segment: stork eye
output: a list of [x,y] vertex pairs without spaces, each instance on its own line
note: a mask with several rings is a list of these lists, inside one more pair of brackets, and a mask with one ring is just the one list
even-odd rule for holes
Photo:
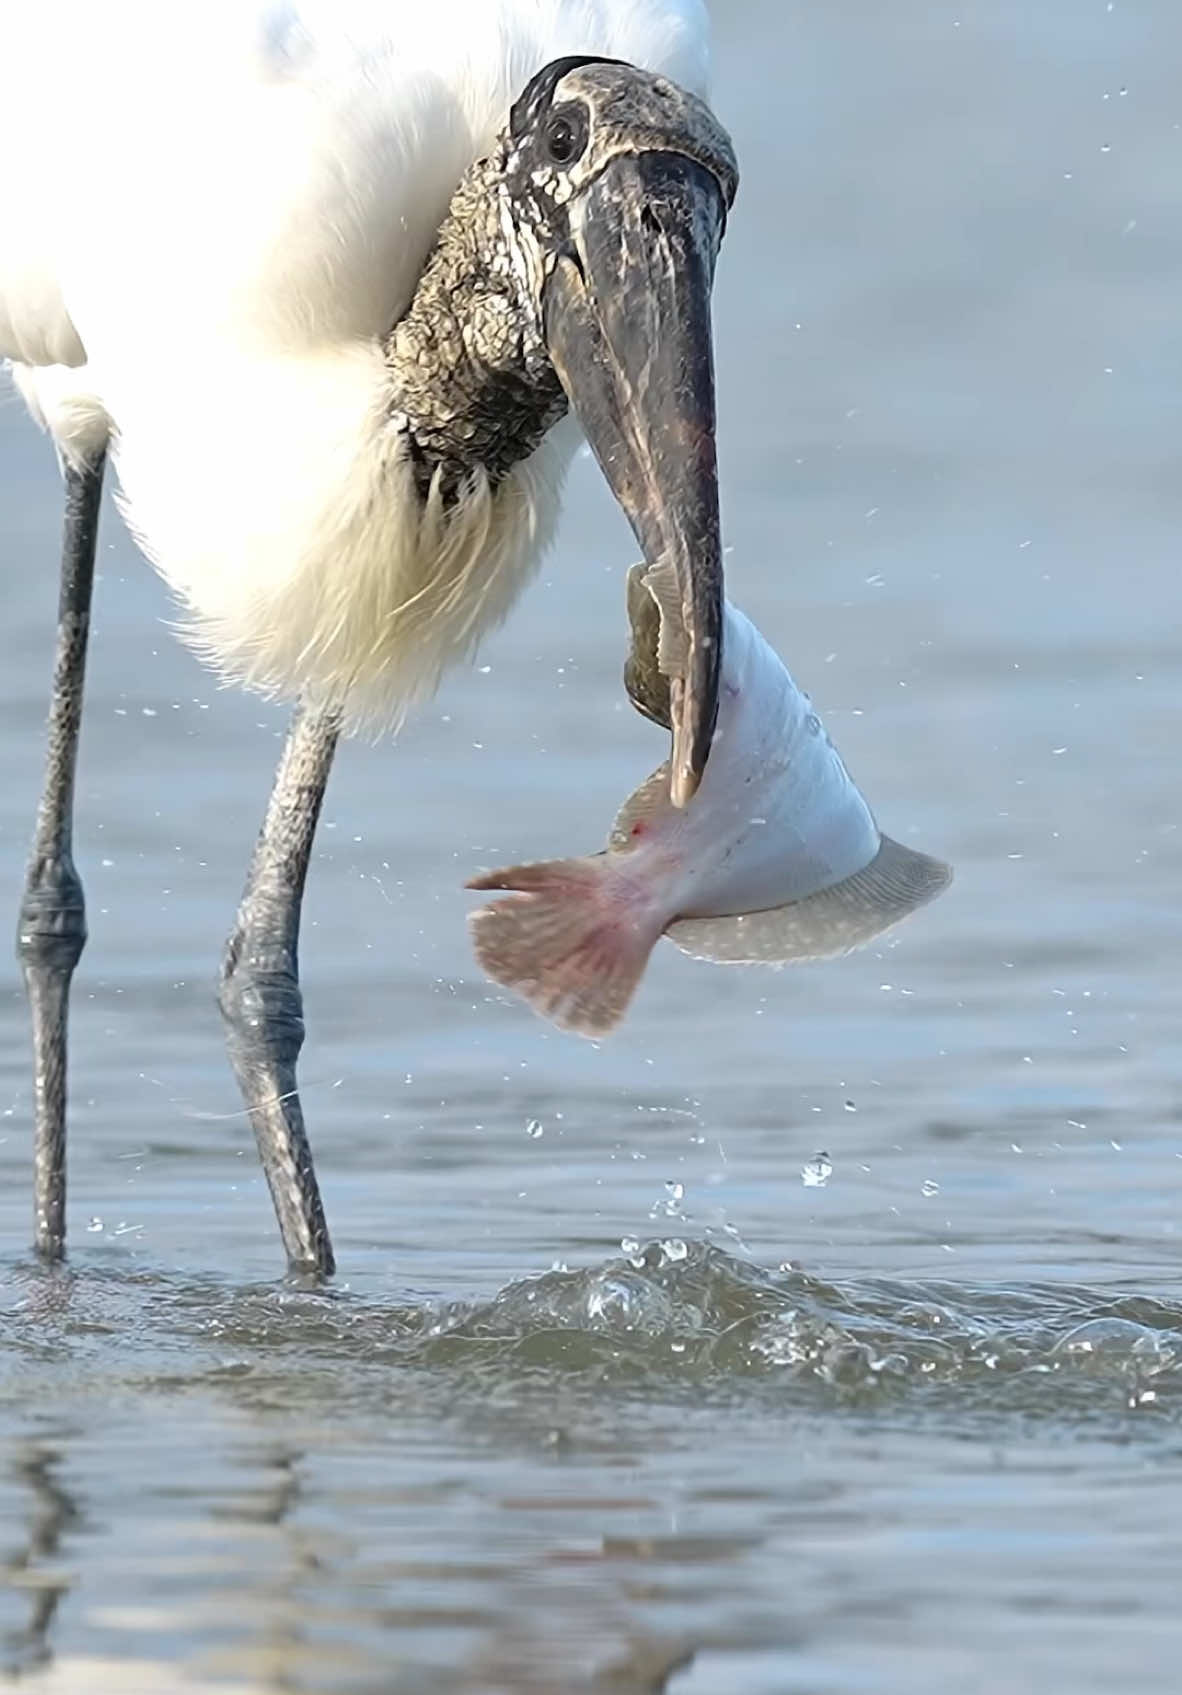
[[583,109],[576,105],[570,105],[553,112],[547,122],[543,134],[544,150],[550,162],[562,167],[568,166],[580,158],[587,144],[587,123]]

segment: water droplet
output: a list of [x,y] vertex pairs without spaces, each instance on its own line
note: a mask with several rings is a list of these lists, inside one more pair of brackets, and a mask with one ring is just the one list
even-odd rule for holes
[[815,1154],[812,1160],[806,1163],[801,1171],[802,1184],[807,1187],[822,1187],[826,1185],[833,1171],[833,1166],[828,1153],[823,1151]]
[[847,1099],[844,1103],[844,1110],[851,1113],[855,1113],[857,1110],[856,1104],[851,1100]]
[[627,1257],[633,1257],[639,1254],[641,1245],[638,1239],[630,1236],[626,1236],[621,1239],[620,1245],[621,1250]]
[[688,1255],[688,1247],[684,1240],[677,1238],[671,1238],[662,1242],[661,1246],[667,1261],[676,1263],[685,1260]]
[[806,728],[809,734],[815,737],[821,734],[822,728],[821,722],[818,716],[814,713],[809,713],[806,719]]
[[666,1193],[665,1199],[657,1201],[650,1210],[650,1218],[655,1219],[659,1217],[680,1217],[682,1203],[685,1193],[684,1183],[676,1180],[666,1180],[664,1186]]
[[103,1221],[100,1216],[96,1215],[90,1218],[87,1227],[88,1232],[93,1233],[99,1233],[103,1231],[104,1227]]
[[925,1198],[930,1198],[936,1195],[940,1192],[940,1186],[938,1182],[929,1179],[923,1182],[921,1186],[921,1193]]
[[531,1139],[540,1139],[544,1133],[544,1126],[538,1119],[531,1119],[527,1122],[526,1129],[526,1134]]

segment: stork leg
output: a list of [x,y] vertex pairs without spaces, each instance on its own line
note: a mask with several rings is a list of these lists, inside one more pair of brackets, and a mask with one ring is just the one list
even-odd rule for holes
[[338,712],[301,706],[295,713],[281,757],[265,818],[253,855],[240,908],[223,957],[219,1002],[226,1028],[230,1056],[249,1112],[291,1271],[332,1275],[334,1260],[297,1089],[296,1064],[305,1034],[298,976],[298,943],[301,905],[311,847],[340,730]]
[[49,718],[46,771],[18,922],[17,945],[31,1010],[34,1066],[34,1246],[39,1255],[51,1263],[63,1258],[65,1241],[67,1024],[70,981],[87,938],[83,887],[72,858],[73,801],[99,512],[105,454],[90,465],[65,470],[66,503],[57,640]]

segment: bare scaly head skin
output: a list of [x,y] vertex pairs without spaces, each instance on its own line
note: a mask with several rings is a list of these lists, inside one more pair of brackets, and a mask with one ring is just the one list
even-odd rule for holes
[[[557,61],[536,76],[513,107],[509,128],[502,137],[505,185],[521,209],[520,222],[534,225],[539,255],[553,253],[556,235],[564,232],[560,208],[570,208],[612,164],[651,154],[674,154],[701,167],[716,179],[727,211],[734,202],[739,172],[729,136],[704,101],[667,79],[614,60],[573,58]],[[551,259],[541,258],[542,274],[553,268]],[[564,233],[572,233],[568,214]]]
[[682,806],[696,788],[707,758],[717,710],[722,597],[710,298],[716,257],[738,178],[730,140],[704,103],[665,79],[613,61],[565,60],[538,72],[514,107],[509,125],[488,157],[471,168],[457,191],[414,300],[387,342],[395,421],[405,432],[423,498],[452,502],[474,476],[494,485],[535,447],[570,402],[649,560],[670,562],[676,574],[691,657],[670,691],[674,734],[672,796]]
[[[386,356],[394,381],[395,421],[408,432],[424,497],[436,474],[450,496],[464,479],[484,473],[494,486],[533,449],[570,405],[546,345],[545,292],[560,265],[578,261],[571,228],[586,215],[580,201],[611,165],[674,149],[712,174],[729,210],[738,181],[731,142],[703,101],[667,80],[613,61],[559,61],[533,79],[491,151],[468,169],[455,192],[411,304],[387,338]],[[563,165],[554,158],[556,140],[571,159]]]

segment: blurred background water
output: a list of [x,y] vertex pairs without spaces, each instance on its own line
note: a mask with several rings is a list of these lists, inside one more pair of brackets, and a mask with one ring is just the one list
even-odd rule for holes
[[[341,1271],[330,1296],[284,1289],[271,1210],[223,1053],[211,986],[283,729],[276,709],[218,688],[169,634],[169,602],[110,513],[103,537],[77,817],[92,936],[74,990],[70,1275],[47,1280],[27,1261],[29,1068],[16,966],[0,964],[0,1673],[41,1691],[403,1691],[514,1695],[596,1689],[726,1695],[1175,1690],[1182,1643],[1175,1588],[1182,1498],[1178,1027],[1182,622],[1179,580],[1181,13],[1167,0],[1016,0],[783,7],[775,0],[718,3],[716,105],[735,135],[744,181],[718,274],[717,329],[729,591],[788,659],[889,832],[954,862],[954,889],[883,946],[799,973],[722,972],[659,949],[625,1029],[601,1048],[555,1034],[482,982],[468,953],[462,880],[482,864],[597,848],[616,805],[661,750],[619,689],[628,534],[589,463],[578,465],[560,544],[509,625],[392,746],[348,745],[335,772],[306,902],[304,1093]],[[59,502],[53,457],[11,400],[0,411],[0,543],[5,666],[0,674],[0,884],[14,914],[36,797],[52,631]]]

